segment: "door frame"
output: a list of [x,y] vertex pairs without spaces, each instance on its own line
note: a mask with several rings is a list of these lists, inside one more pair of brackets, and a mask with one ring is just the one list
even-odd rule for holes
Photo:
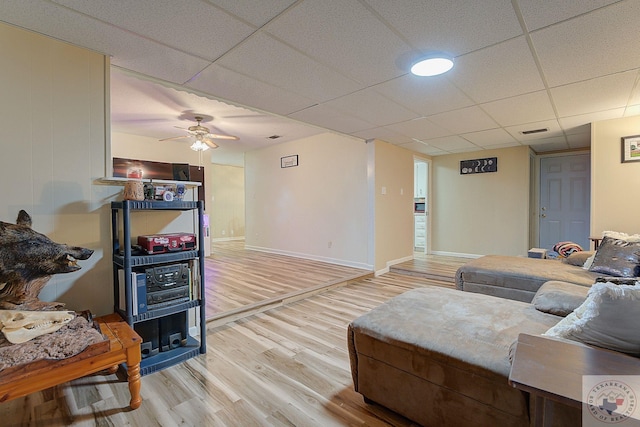
[[[432,191],[432,160],[427,158],[414,155],[413,158],[413,165],[417,162],[421,162],[425,163],[427,167],[426,180],[426,189],[427,193],[425,198],[426,202],[425,211],[426,209],[426,234],[424,254],[431,254],[431,224],[432,200],[433,202]],[[415,237],[415,221],[414,223],[413,232]]]
[[[559,152],[548,154],[535,154],[532,150],[530,153],[530,206],[529,247],[534,248],[539,247],[539,223],[540,201],[540,170],[542,158],[561,157],[576,155],[582,155],[587,154],[591,155],[591,149],[584,149],[568,152]],[[590,222],[592,220],[590,214]]]

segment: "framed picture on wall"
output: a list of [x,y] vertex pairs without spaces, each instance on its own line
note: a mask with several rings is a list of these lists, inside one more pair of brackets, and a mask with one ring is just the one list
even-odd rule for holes
[[630,136],[622,137],[622,149],[621,147],[622,155],[622,163],[631,162],[635,162],[640,161],[640,135]]

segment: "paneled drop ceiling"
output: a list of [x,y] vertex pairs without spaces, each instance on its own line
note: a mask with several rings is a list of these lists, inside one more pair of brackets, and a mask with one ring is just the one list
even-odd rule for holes
[[[113,66],[112,91],[112,130],[160,138],[176,136],[177,127],[189,127],[191,114],[204,114],[205,124],[218,132],[241,136],[239,141],[220,141],[219,156],[228,163],[242,164],[242,152],[331,130],[363,139],[378,138],[431,156],[529,144],[538,153],[584,148],[590,145],[590,122],[640,114],[640,30],[640,0],[449,0],[445,1],[377,0],[144,0],[115,1],[91,0],[3,0],[0,4],[0,20],[109,55]],[[409,75],[408,70],[412,58],[431,51],[444,51],[455,57],[455,68],[446,75],[428,78]],[[548,131],[526,135],[521,132],[537,129]]]

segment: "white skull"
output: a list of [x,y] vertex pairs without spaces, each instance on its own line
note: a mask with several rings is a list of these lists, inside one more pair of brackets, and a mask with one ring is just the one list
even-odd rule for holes
[[16,344],[23,343],[39,336],[57,331],[65,324],[69,323],[75,317],[75,313],[71,311],[29,311],[7,310],[0,310],[0,323],[1,331],[9,342]]

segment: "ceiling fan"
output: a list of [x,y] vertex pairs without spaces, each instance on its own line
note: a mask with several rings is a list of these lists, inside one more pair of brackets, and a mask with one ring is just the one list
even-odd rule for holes
[[238,136],[210,133],[209,128],[201,125],[203,118],[202,116],[195,116],[194,119],[196,120],[197,124],[186,129],[188,134],[186,135],[168,138],[160,139],[160,141],[165,141],[189,138],[195,138],[195,141],[190,148],[195,151],[204,151],[210,148],[215,149],[219,146],[211,139],[234,140],[238,140]]

